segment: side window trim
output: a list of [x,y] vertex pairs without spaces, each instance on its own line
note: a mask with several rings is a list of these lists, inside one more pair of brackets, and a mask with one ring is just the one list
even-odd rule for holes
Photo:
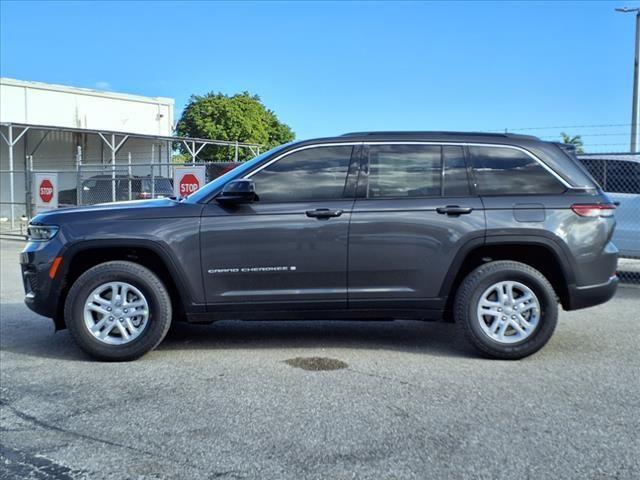
[[489,143],[467,142],[427,141],[372,141],[370,142],[364,142],[365,145],[391,145],[395,144],[410,145],[431,145],[479,147],[507,148],[517,150],[528,156],[539,164],[552,175],[568,189],[573,189],[577,188],[572,186],[554,170],[542,160],[530,151],[520,146],[509,144],[497,144]]
[[445,194],[445,166],[444,145],[440,145],[440,164],[441,168],[440,175],[440,197],[444,198]]
[[469,183],[471,196],[479,196],[478,191],[478,185],[474,170],[472,165],[471,154],[469,150],[469,146],[465,145],[463,148],[464,152],[465,162],[467,170],[467,175]]
[[351,199],[355,199],[357,196],[358,181],[360,175],[363,152],[364,148],[362,144],[352,145],[352,149],[350,161],[345,182],[345,186],[343,192],[343,198]]
[[471,160],[469,154],[467,145],[457,145],[444,143],[441,147],[442,149],[442,157],[443,173],[442,180],[443,192],[442,197],[447,199],[446,184],[447,180],[445,175],[446,170],[445,147],[461,147],[462,155],[465,167],[466,177],[468,190],[468,194],[464,195],[455,195],[455,197],[462,197],[466,198],[471,197],[477,197],[475,178],[472,174]]
[[369,168],[369,145],[364,144],[361,148],[360,161],[360,165],[356,189],[356,199],[368,199]]
[[[248,179],[260,171],[278,161],[290,155],[298,152],[304,150],[316,148],[348,146],[358,146],[363,144],[363,142],[342,142],[338,143],[314,144],[300,147],[284,152],[272,159],[258,166],[254,169],[244,175],[241,179]],[[354,149],[352,149],[351,160],[352,162],[353,160]]]

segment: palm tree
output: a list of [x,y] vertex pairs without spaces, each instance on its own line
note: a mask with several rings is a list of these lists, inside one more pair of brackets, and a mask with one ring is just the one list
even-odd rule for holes
[[572,136],[566,133],[561,132],[562,143],[571,145],[575,147],[576,153],[580,154],[584,153],[583,142],[580,135]]

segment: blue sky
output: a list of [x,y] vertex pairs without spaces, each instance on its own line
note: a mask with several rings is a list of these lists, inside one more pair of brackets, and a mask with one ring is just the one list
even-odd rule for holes
[[[231,93],[247,90],[260,95],[267,106],[294,129],[298,138],[332,135],[348,131],[373,129],[492,130],[555,126],[586,126],[563,129],[583,136],[592,151],[625,151],[630,121],[634,27],[633,15],[613,12],[625,2],[516,2],[388,2],[268,2],[246,3],[168,2],[117,3],[43,2],[1,2],[0,7],[0,74],[7,77],[175,98],[177,118],[190,95],[216,91]],[[543,136],[556,136],[561,128],[524,131]],[[640,2],[626,2],[628,6],[639,6]],[[591,127],[595,125],[620,125],[612,127]]]

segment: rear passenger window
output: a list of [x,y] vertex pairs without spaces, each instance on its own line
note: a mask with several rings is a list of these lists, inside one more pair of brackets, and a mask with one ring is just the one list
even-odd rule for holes
[[477,185],[477,190],[480,195],[515,195],[538,194],[556,194],[564,192],[564,187],[557,179],[534,159],[522,151],[512,148],[475,146],[469,148],[472,163]]
[[369,147],[369,169],[368,198],[379,198],[441,196],[441,179],[442,167],[440,146],[422,145],[378,145]]
[[443,196],[453,197],[456,196],[466,196],[470,195],[469,185],[463,149],[462,147],[454,146],[444,146],[442,151],[444,164],[444,173]]

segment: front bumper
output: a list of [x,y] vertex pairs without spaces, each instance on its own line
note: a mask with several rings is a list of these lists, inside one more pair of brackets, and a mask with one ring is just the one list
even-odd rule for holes
[[43,316],[56,320],[59,312],[59,303],[61,287],[61,271],[52,279],[49,275],[50,268],[55,258],[60,255],[61,245],[55,239],[49,242],[28,242],[20,256],[20,260],[25,296],[25,304],[33,311]]
[[618,277],[614,275],[606,282],[598,285],[580,286],[569,286],[568,305],[565,306],[565,310],[574,310],[586,308],[604,303],[611,299],[616,292],[619,281]]

